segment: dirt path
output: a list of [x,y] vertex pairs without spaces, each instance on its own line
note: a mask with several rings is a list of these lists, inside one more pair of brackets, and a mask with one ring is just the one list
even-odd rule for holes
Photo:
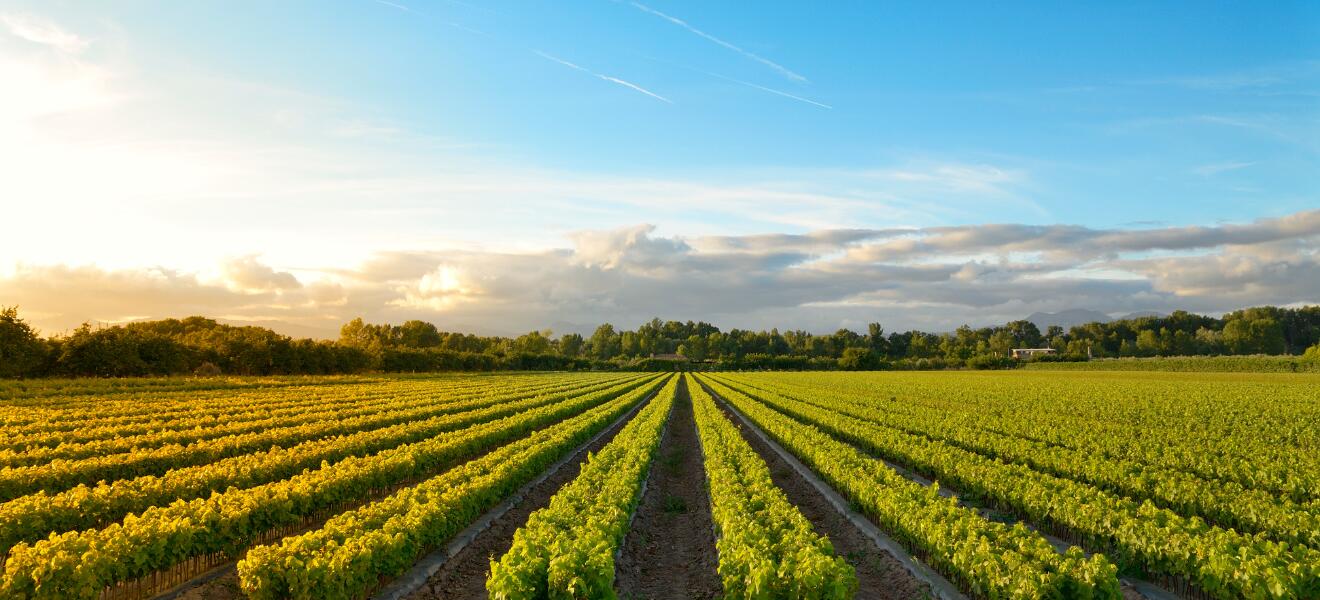
[[827,536],[833,544],[836,554],[842,556],[854,567],[858,581],[857,600],[875,600],[920,599],[929,597],[928,586],[913,577],[890,553],[879,549],[876,545],[829,504],[827,500],[773,451],[756,437],[741,427],[739,419],[721,405],[721,410],[739,429],[743,437],[768,464],[774,482],[813,525],[817,533]]
[[443,565],[426,584],[408,596],[409,600],[474,600],[487,598],[485,584],[490,568],[490,559],[497,559],[510,549],[515,531],[525,524],[531,513],[548,505],[551,497],[564,485],[577,477],[587,451],[598,453],[630,419],[612,428],[595,442],[578,453],[574,459],[529,491],[520,503],[509,510],[478,535],[462,550]]
[[616,565],[616,588],[623,600],[667,600],[708,599],[718,597],[722,591],[716,570],[717,562],[713,529],[702,461],[691,403],[685,384],[681,384],[679,394],[654,464],[650,470],[647,486]]

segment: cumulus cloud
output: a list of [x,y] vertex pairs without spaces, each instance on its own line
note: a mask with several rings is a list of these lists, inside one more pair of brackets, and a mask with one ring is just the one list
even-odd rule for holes
[[294,275],[288,272],[276,271],[270,267],[259,262],[256,254],[227,260],[221,265],[221,272],[223,277],[232,289],[246,293],[276,292],[301,288],[301,284]]
[[1212,313],[1261,304],[1320,302],[1320,210],[1276,218],[1218,226],[1099,230],[1073,226],[992,225],[878,230],[839,229],[797,234],[666,237],[649,225],[573,233],[568,246],[531,252],[420,250],[375,253],[352,267],[297,270],[306,280],[247,255],[221,264],[219,278],[165,269],[111,270],[89,267],[23,265],[0,281],[0,304],[20,304],[43,329],[59,331],[85,320],[111,321],[202,314],[285,325],[333,337],[339,324],[357,315],[376,321],[429,320],[446,329],[510,334],[537,328],[586,329],[605,321],[629,327],[652,317],[708,320],[725,327],[782,327],[825,331],[879,321],[892,330],[913,327],[946,331],[964,323],[983,325],[1019,318],[1039,309],[1092,308],[1112,313],[1183,309]]

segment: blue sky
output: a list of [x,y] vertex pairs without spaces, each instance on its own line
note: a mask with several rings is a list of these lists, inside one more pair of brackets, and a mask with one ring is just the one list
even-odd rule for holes
[[[982,164],[1031,171],[1031,183],[1021,191],[1044,211],[970,210],[963,220],[1061,221],[1110,226],[1134,221],[1203,222],[1283,214],[1314,202],[1320,133],[1316,120],[1320,86],[1320,7],[1313,3],[1109,5],[835,3],[825,11],[813,3],[742,3],[666,2],[646,5],[807,78],[801,82],[626,2],[397,3],[410,11],[379,3],[131,3],[116,9],[71,5],[60,14],[82,21],[111,20],[124,28],[145,70],[191,70],[289,88],[351,104],[357,112],[414,132],[475,145],[484,157],[575,171],[719,179],[728,170],[868,168],[915,163]],[[636,84],[672,100],[671,105],[538,57],[536,50]],[[712,73],[829,104],[828,110],[705,74]]]
[[[154,268],[240,294],[261,294],[224,278],[235,263],[295,275],[300,290],[319,285],[357,288],[365,266],[399,254],[589,253],[582,242],[605,232],[632,251],[654,240],[688,247],[688,258],[704,257],[713,238],[845,229],[930,228],[1005,224],[1129,231],[1242,224],[1306,214],[1320,207],[1320,8],[1316,3],[945,3],[519,2],[362,0],[357,2],[7,2],[0,6],[0,67],[20,92],[1,102],[11,146],[0,150],[16,173],[0,192],[22,220],[42,224],[0,243],[12,297],[41,299],[17,283],[30,269],[58,267],[132,278]],[[824,306],[867,306],[866,289],[769,305],[765,316],[827,327],[854,317],[820,317]],[[1165,308],[1188,296],[1132,269],[1092,261],[1059,268],[1052,277],[1147,281],[1151,307]],[[1002,246],[932,258],[946,264],[1049,260]],[[1142,247],[1111,259],[1154,260],[1178,252],[1240,260],[1238,250],[1214,244],[1195,248]],[[53,311],[46,324],[152,316],[91,308]],[[424,271],[456,293],[464,266],[450,257]],[[784,264],[821,269],[855,247],[845,243]],[[966,321],[964,314],[941,320],[910,307],[888,306],[900,319],[922,324]],[[251,315],[222,304],[236,318],[303,319],[277,310],[278,301]],[[1108,312],[1128,308],[1110,297],[1068,299]],[[1257,298],[1282,303],[1317,299],[1268,293]],[[51,229],[63,229],[76,243],[49,244]],[[443,302],[425,309],[447,316],[459,309]],[[480,329],[491,317],[482,313],[462,322]],[[680,318],[721,315],[707,306]],[[1030,300],[998,307],[1008,316]],[[1235,307],[1186,302],[1203,311]],[[620,309],[620,320],[649,317]],[[410,301],[376,298],[397,309]]]

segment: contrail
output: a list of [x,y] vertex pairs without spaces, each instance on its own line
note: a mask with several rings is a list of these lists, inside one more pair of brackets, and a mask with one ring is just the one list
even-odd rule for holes
[[785,67],[731,43],[700,30],[683,20],[664,13],[638,2],[634,1],[630,4],[640,10],[666,20],[710,41],[770,67],[793,81],[804,82],[808,81],[805,77]]
[[377,3],[388,6],[407,12],[415,14],[420,14],[415,11],[407,6],[386,0],[375,0]]
[[534,53],[544,58],[568,67],[588,74],[608,82],[624,86],[646,95],[664,102],[672,104],[672,101],[633,83],[614,77],[598,73],[573,63],[548,54],[539,50],[533,50]]
[[753,83],[729,77],[711,72],[701,71],[707,75],[763,91],[781,96],[827,109],[833,109],[833,106],[775,89],[763,86]]
[[[387,0],[373,0],[382,5],[388,6],[421,17],[427,16],[405,5]],[[487,32],[469,27],[457,22],[449,21],[438,21],[442,24],[450,26],[473,34],[485,36],[489,35]],[[471,6],[461,2],[455,3]]]

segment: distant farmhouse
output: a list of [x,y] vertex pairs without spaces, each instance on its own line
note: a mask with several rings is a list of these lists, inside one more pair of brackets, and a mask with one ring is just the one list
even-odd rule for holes
[[1016,359],[1025,359],[1037,356],[1051,355],[1056,354],[1056,350],[1053,348],[1028,348],[1012,349],[1011,352],[1012,357]]
[[680,354],[670,353],[657,354],[653,353],[651,356],[652,359],[685,362],[690,362],[689,358]]

